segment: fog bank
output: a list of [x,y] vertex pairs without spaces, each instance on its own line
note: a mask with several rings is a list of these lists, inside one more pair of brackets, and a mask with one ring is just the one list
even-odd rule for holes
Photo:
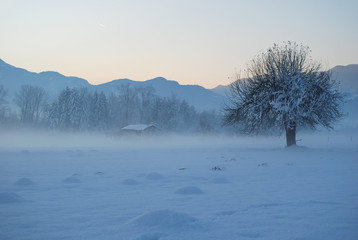
[[[200,148],[207,149],[213,148],[262,149],[270,149],[285,148],[285,136],[259,137],[260,136],[226,135],[221,134],[213,135],[192,135],[166,134],[155,136],[126,136],[98,133],[76,133],[52,131],[40,130],[3,130],[0,133],[0,149],[5,150],[59,150],[72,149],[95,150],[127,150],[154,149],[162,149],[166,148],[173,149],[196,149]],[[355,132],[347,132],[321,131],[323,132],[305,133],[298,133],[297,138],[297,145],[311,148],[353,148],[358,149],[358,134]]]

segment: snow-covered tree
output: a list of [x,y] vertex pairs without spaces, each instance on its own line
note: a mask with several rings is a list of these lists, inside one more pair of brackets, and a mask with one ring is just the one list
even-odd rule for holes
[[91,95],[86,88],[75,88],[71,89],[66,87],[59,95],[52,104],[49,108],[49,127],[54,128],[58,128],[64,130],[85,130],[90,128],[90,117]]
[[96,91],[90,96],[89,113],[89,122],[92,129],[94,129],[98,127],[100,123],[99,105],[99,95],[97,91]]
[[154,121],[153,108],[153,107],[155,103],[155,90],[152,86],[149,86],[145,87],[138,87],[136,88],[136,92],[138,93],[140,100],[139,112],[140,114],[140,122],[143,123],[149,124],[153,122]]
[[108,122],[109,111],[108,108],[108,102],[106,97],[104,93],[103,92],[99,93],[96,90],[93,95],[92,94],[90,98],[89,115],[89,119],[91,128],[94,129],[102,130],[107,128]]
[[317,126],[322,126],[328,128],[332,128],[332,124],[342,117],[342,110],[343,96],[338,90],[338,83],[331,76],[331,72],[322,70],[321,64],[313,61],[310,57],[310,48],[291,42],[280,45],[276,44],[252,60],[247,69],[247,78],[237,80],[231,84],[230,104],[225,108],[225,122],[228,124],[237,124],[244,133],[255,134],[270,131],[280,131],[285,130],[287,146],[296,145],[296,127],[310,127],[314,129]]
[[84,130],[89,128],[90,103],[90,95],[88,92],[87,88],[73,88],[69,96],[72,100],[67,103],[73,104],[67,108],[71,111],[71,120],[72,128],[78,130]]
[[66,87],[59,95],[57,100],[54,101],[51,107],[51,109],[49,119],[51,127],[59,128],[64,130],[65,129],[72,128],[73,126],[72,116],[74,103],[73,98],[73,92],[70,88]]
[[3,86],[1,84],[0,86],[0,121],[1,123],[4,119],[6,115],[7,110],[8,110],[6,98],[7,94],[7,92]]
[[119,97],[116,95],[118,94],[111,93],[108,98],[108,123],[111,128],[117,129],[121,127],[120,122],[121,122],[120,117],[120,108]]
[[196,132],[194,131],[206,132],[213,131],[219,121],[216,113],[199,113],[184,100],[180,100],[173,95],[170,97],[160,97],[154,94],[154,89],[151,87],[132,87],[128,84],[119,87],[117,93],[113,93],[107,98],[103,92],[91,92],[84,88],[65,88],[47,109],[48,122],[48,126],[55,129],[80,131],[87,130],[103,131],[104,130],[112,130],[117,131],[126,125],[143,123],[148,124],[153,123],[157,124],[159,128],[165,131]]
[[131,124],[138,123],[139,119],[139,101],[138,92],[128,84],[124,85],[119,86],[119,98],[120,108],[119,108],[122,121],[122,126],[125,126]]

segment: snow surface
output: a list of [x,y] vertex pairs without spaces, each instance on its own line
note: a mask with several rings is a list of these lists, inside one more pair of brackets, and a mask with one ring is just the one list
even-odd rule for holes
[[322,134],[304,135],[299,143],[308,147],[284,148],[284,138],[244,138],[217,136],[194,137],[174,136],[154,138],[123,138],[94,135],[75,135],[39,132],[34,135],[30,133],[21,135],[9,132],[0,132],[0,239],[52,239],[102,239],[164,240],[169,239],[233,239],[301,239],[358,239],[358,142],[357,135]]

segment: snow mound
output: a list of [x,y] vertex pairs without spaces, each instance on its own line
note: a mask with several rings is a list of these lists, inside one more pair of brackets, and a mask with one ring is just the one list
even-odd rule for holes
[[210,182],[216,184],[226,184],[230,182],[225,178],[214,178],[213,180],[212,178]]
[[147,233],[149,234],[144,234],[137,238],[136,240],[159,240],[162,235],[163,234],[157,233]]
[[13,203],[19,202],[23,202],[26,200],[24,199],[20,196],[14,193],[8,192],[2,192],[4,193],[0,193],[0,204]]
[[179,189],[176,191],[175,192],[176,194],[189,195],[196,194],[200,194],[204,192],[199,188],[194,186],[187,186],[189,187],[184,187]]
[[23,178],[19,179],[19,180],[15,182],[15,185],[19,187],[27,187],[33,185],[34,183],[31,179],[27,178]]
[[[178,212],[174,212],[169,210],[157,210],[159,211],[155,211],[147,213],[138,217],[133,220],[132,221],[133,224],[144,227],[154,227],[175,228],[182,227],[190,224],[195,222],[197,220],[196,219],[187,214]],[[156,239],[158,238],[153,238]]]
[[126,179],[122,181],[122,184],[127,185],[137,185],[138,183],[136,180],[132,179]]
[[163,176],[161,174],[154,172],[147,174],[145,178],[151,180],[159,180],[163,178]]
[[63,179],[63,181],[61,182],[66,183],[80,183],[81,182],[78,178],[74,177],[70,177]]

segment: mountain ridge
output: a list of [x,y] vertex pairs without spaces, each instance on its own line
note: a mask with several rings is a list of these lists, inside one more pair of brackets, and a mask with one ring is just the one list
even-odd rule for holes
[[132,87],[147,87],[151,86],[155,90],[155,94],[161,97],[170,97],[175,96],[181,100],[185,100],[200,111],[207,110],[218,110],[221,106],[225,98],[222,96],[211,91],[199,85],[181,85],[176,81],[168,80],[163,77],[158,77],[144,81],[137,81],[125,78],[123,79],[116,79],[108,82],[95,85],[90,83],[86,79],[70,76],[66,76],[60,73],[53,71],[44,71],[39,73],[31,72],[27,70],[13,66],[0,59],[0,84],[3,85],[8,92],[11,99],[14,98],[16,92],[20,90],[21,86],[26,84],[44,88],[48,93],[50,100],[53,100],[61,91],[67,87],[74,88],[87,88],[91,91],[102,91],[107,95],[118,92],[120,86],[128,84]]
[[[85,79],[73,76],[67,76],[55,71],[44,71],[37,73],[28,71],[28,70],[11,65],[0,59],[0,84],[5,86],[11,101],[14,97],[16,92],[20,91],[21,85],[27,84],[41,87],[45,89],[48,93],[50,100],[54,99],[65,87],[76,88],[87,88],[91,91],[102,91],[107,95],[113,93],[117,93],[120,86],[128,84],[132,87],[151,87],[155,90],[155,94],[161,97],[172,97],[173,95],[182,100],[186,101],[201,111],[206,110],[219,110],[223,105],[226,99],[226,95],[229,90],[229,85],[220,85],[211,89],[207,89],[199,85],[182,85],[176,81],[167,79],[163,77],[158,77],[144,81],[137,81],[126,78],[113,80],[105,83],[95,84],[91,84]],[[333,77],[339,80],[341,91],[347,93],[353,97],[358,95],[358,64],[351,64],[347,65],[338,65],[330,69]]]

